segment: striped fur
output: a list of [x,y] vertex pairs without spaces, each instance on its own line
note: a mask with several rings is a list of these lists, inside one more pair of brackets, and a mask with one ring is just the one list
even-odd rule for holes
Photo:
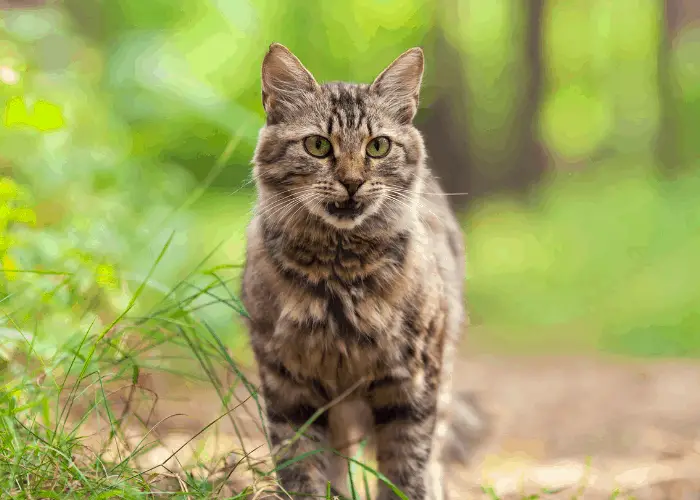
[[[348,449],[348,433],[364,414],[373,425],[379,469],[412,500],[442,499],[441,450],[445,439],[450,402],[450,374],[453,352],[464,319],[463,300],[464,253],[460,228],[427,164],[422,137],[413,125],[423,69],[423,52],[413,48],[394,61],[371,85],[336,83],[318,84],[294,55],[281,45],[273,43],[263,62],[263,103],[268,118],[261,132],[253,161],[258,195],[255,215],[249,227],[242,297],[248,312],[251,342],[259,366],[270,440],[280,451],[276,459],[281,463],[298,454],[328,446]],[[325,495],[328,479],[337,491],[346,491],[343,464],[331,453],[313,455],[277,472],[280,485],[296,499],[308,495]],[[333,152],[325,158],[314,157],[304,148],[304,139],[315,134],[329,139]],[[312,415],[354,387],[341,404],[322,414],[292,446],[283,446]],[[369,141],[380,136],[389,138],[392,145],[384,158],[373,158],[365,152]],[[353,198],[362,208],[349,216],[333,215],[332,204],[346,202],[356,188]],[[380,500],[396,498],[387,487],[380,485]]]

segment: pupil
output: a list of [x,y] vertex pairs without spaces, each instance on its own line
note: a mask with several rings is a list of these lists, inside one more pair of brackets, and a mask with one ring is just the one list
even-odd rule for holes
[[321,149],[321,141],[318,137],[316,140],[316,145],[315,143],[316,149]]
[[380,150],[379,149],[379,143],[378,139],[375,139],[373,142],[373,146],[376,151]]

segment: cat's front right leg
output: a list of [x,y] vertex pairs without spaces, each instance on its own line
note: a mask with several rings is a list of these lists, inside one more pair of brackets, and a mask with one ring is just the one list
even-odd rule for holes
[[[279,484],[285,493],[281,493],[281,498],[288,498],[286,494],[295,499],[319,497],[325,498],[327,491],[327,477],[329,466],[329,458],[326,452],[318,451],[328,448],[329,431],[327,413],[321,413],[303,432],[299,431],[325,403],[312,389],[289,378],[283,371],[261,367],[262,389],[266,410],[266,425],[273,453],[275,467],[281,467],[276,473]],[[298,457],[307,454],[305,458],[299,460]]]

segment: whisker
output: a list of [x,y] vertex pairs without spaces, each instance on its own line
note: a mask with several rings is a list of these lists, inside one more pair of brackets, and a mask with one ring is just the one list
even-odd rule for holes
[[[294,203],[286,203],[279,207],[271,213],[270,212],[267,216],[268,219],[274,215],[280,215],[280,220],[285,219],[291,210],[298,205],[303,206],[303,202],[313,198],[318,195],[312,193],[302,195],[301,197],[293,197],[291,201]],[[285,210],[286,207],[289,210]]]
[[[302,190],[299,190],[299,192],[294,194],[288,193],[282,193],[278,194],[276,193],[271,196],[272,200],[268,202],[261,207],[256,208],[261,208],[259,213],[259,215],[265,212],[273,209],[281,204],[283,204],[292,199],[296,196],[297,197],[302,196],[308,193],[313,193],[314,189],[311,187],[306,187]],[[256,207],[254,207],[252,210],[254,211]]]
[[[310,188],[310,192],[304,193],[300,196],[289,196],[280,201],[270,208],[271,209],[261,211],[261,215],[263,212],[266,220],[270,220],[274,215],[282,215],[282,219],[295,207],[311,197],[316,196]],[[289,207],[289,210],[284,210]]]
[[302,202],[310,200],[315,198],[320,195],[315,193],[311,192],[309,193],[305,193],[300,196],[296,196],[292,198],[293,203],[287,203],[277,209],[274,213],[279,213],[286,208],[290,208],[290,210],[284,211],[284,218],[288,214],[291,209],[289,206],[294,207],[298,205],[302,204]]
[[[387,196],[393,195],[395,197],[400,197],[406,200],[410,200],[412,203],[415,202],[417,206],[426,210],[435,217],[435,218],[444,228],[444,223],[441,218],[436,215],[432,210],[422,203],[419,197],[415,200],[408,197],[405,192],[391,187],[387,186],[386,190]],[[428,224],[427,220],[421,216],[420,212],[418,210],[417,215],[421,220],[424,224]],[[405,207],[409,210],[414,207],[409,206]],[[393,200],[398,201],[394,197]]]
[[[449,196],[461,196],[468,195],[471,193],[465,192],[437,192],[421,191],[423,190],[419,191],[418,192],[419,195],[431,195],[438,196],[442,195]],[[388,186],[386,187],[390,187],[393,189],[401,189],[394,186]]]
[[406,201],[406,199],[402,199],[394,194],[386,193],[386,197],[393,202],[401,204],[404,208],[410,211],[414,211],[416,215],[421,221],[426,222],[422,216],[419,211],[415,211],[415,208],[415,207],[411,205],[410,201]]
[[434,195],[456,196],[470,195],[469,194],[468,192],[445,192],[441,193],[437,192],[433,193],[429,192],[420,191],[419,194]]
[[[287,217],[285,217],[286,221],[282,228],[282,232],[285,232],[290,224],[294,222],[294,218],[299,211],[304,208],[304,204],[299,202],[299,208],[293,213]],[[321,198],[321,195],[315,194],[305,200],[308,203],[312,203],[317,200]],[[309,214],[307,211],[307,220],[309,216]]]
[[294,201],[294,196],[289,196],[282,199],[278,200],[273,203],[259,207],[259,211],[257,214],[260,216],[266,215],[275,212],[278,208],[286,206],[290,202]]

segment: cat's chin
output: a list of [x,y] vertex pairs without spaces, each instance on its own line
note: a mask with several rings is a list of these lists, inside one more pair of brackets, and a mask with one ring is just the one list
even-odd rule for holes
[[352,217],[344,215],[340,216],[331,214],[326,212],[321,217],[325,223],[339,230],[351,230],[356,228],[361,225],[366,218],[366,215],[362,213]]

